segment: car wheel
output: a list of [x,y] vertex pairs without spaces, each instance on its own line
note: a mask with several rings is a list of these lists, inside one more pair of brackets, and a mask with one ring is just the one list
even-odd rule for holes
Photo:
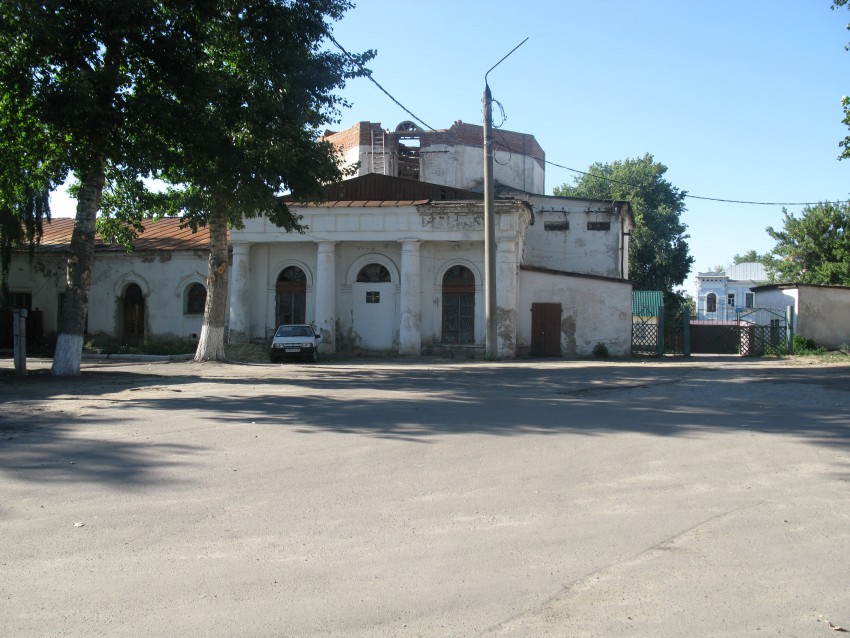
[[316,348],[314,348],[311,355],[310,356],[310,361],[314,363],[318,362],[318,352]]
[[271,362],[274,363],[278,363],[281,361],[278,357],[274,355],[270,355],[269,357]]

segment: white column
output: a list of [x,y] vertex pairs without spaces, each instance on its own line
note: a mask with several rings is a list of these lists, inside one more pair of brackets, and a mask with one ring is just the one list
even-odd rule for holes
[[229,343],[247,343],[250,339],[250,290],[249,281],[250,259],[250,243],[232,243],[232,258],[233,264],[231,269],[229,302]]
[[497,315],[498,357],[512,357],[516,356],[517,336],[518,271],[517,240],[498,240],[496,253]]
[[330,354],[335,353],[336,319],[336,288],[335,277],[336,267],[335,248],[336,242],[328,241],[318,241],[317,246],[316,279],[314,288],[315,294],[315,326],[322,339],[319,346],[320,352]]
[[399,354],[404,355],[417,356],[421,355],[421,296],[420,285],[421,275],[420,252],[420,242],[416,240],[402,240],[400,300],[401,319],[399,337]]

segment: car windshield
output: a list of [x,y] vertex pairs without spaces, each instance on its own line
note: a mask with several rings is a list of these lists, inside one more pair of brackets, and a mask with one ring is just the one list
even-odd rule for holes
[[280,337],[313,337],[312,329],[308,326],[280,326],[275,336]]

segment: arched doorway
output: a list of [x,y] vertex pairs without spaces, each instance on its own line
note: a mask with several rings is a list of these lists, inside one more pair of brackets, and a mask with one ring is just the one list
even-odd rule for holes
[[354,330],[359,338],[358,346],[366,350],[386,350],[392,348],[397,331],[396,304],[392,276],[388,268],[379,263],[370,263],[360,268],[355,282],[352,286]]
[[145,332],[145,299],[142,290],[138,284],[132,283],[125,288],[122,303],[122,336],[124,344],[131,346],[137,346],[143,341]]
[[452,266],[445,274],[442,283],[442,342],[449,344],[473,344],[474,338],[475,279],[471,270],[463,266]]
[[306,322],[306,275],[303,270],[296,266],[289,266],[282,271],[278,277],[276,284],[275,319],[276,325],[291,324],[301,324]]

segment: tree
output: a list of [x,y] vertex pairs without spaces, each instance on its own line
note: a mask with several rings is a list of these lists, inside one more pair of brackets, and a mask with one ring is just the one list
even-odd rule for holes
[[554,189],[555,195],[596,199],[624,200],[630,202],[635,219],[636,227],[631,236],[629,262],[630,277],[638,290],[661,290],[672,295],[674,287],[682,284],[687,276],[694,260],[689,254],[685,224],[679,220],[685,209],[685,192],[674,187],[663,177],[668,167],[654,161],[653,155],[647,154],[641,158],[613,162],[609,164],[594,163],[583,176],[575,178],[573,186],[565,184]]
[[799,218],[783,209],[783,229],[778,231],[769,226],[766,231],[777,243],[771,251],[766,265],[772,281],[833,285],[850,285],[850,215],[850,203],[836,203],[823,202],[804,208]]
[[[37,127],[21,128],[21,147],[45,130],[62,143],[64,165],[79,178],[77,212],[68,263],[68,282],[53,368],[55,375],[78,375],[92,263],[96,217],[105,189],[142,188],[141,177],[162,176],[180,185],[166,202],[173,206],[180,196],[189,226],[209,222],[216,256],[210,260],[211,282],[226,282],[226,219],[244,207],[250,215],[269,202],[269,191],[289,184],[294,192],[314,178],[300,173],[282,178],[282,162],[266,161],[267,157],[289,156],[286,167],[303,166],[309,172],[329,151],[315,144],[304,126],[315,126],[337,102],[329,93],[360,59],[321,53],[317,46],[326,29],[325,18],[337,19],[350,5],[344,0],[260,0],[244,7],[222,0],[191,0],[177,4],[160,0],[138,0],[122,3],[120,11],[104,0],[71,0],[60,5],[27,0],[2,5],[0,47],[7,54],[0,62],[0,88],[18,103],[31,103]],[[285,103],[287,116],[298,115],[288,130],[266,124],[272,108]],[[285,206],[277,205],[271,211],[272,219],[289,229],[298,225]],[[315,77],[313,101],[304,101],[306,76]],[[218,287],[208,295],[208,305],[217,300],[223,305]],[[107,185],[107,175],[116,177],[118,186]],[[272,90],[279,92],[273,105],[267,98]],[[283,129],[286,134],[272,141]]]
[[[122,3],[119,11],[111,3],[100,0],[74,0],[61,4],[24,1],[3,4],[0,19],[0,90],[9,99],[0,103],[4,128],[14,107],[26,104],[28,121],[4,131],[0,143],[11,152],[6,135],[10,134],[16,148],[26,148],[45,135],[56,146],[64,169],[73,171],[80,181],[75,222],[68,261],[67,285],[53,368],[54,375],[78,375],[93,257],[95,222],[108,166],[122,166],[127,171],[145,175],[162,155],[155,132],[158,118],[165,117],[173,110],[171,104],[181,88],[182,67],[197,53],[193,41],[201,15],[192,3],[175,5],[149,0]],[[35,217],[41,219],[47,210],[34,208]],[[42,179],[32,186],[47,187],[49,180]]]
[[[190,226],[209,225],[210,233],[207,304],[195,361],[224,359],[224,329],[227,306],[228,258],[226,237],[228,224],[239,228],[243,219],[263,215],[287,231],[302,230],[297,217],[291,212],[282,193],[299,202],[319,197],[326,183],[339,181],[343,176],[333,145],[318,141],[320,127],[336,119],[341,99],[333,93],[349,78],[365,73],[363,64],[374,55],[370,52],[357,56],[333,54],[319,48],[329,31],[326,19],[339,19],[350,3],[337,0],[317,0],[286,3],[267,0],[235,13],[226,13],[206,23],[208,63],[196,83],[198,96],[189,106],[200,130],[173,132],[179,157],[162,176],[175,186],[172,190]],[[217,150],[211,162],[208,149]]]
[[[842,106],[844,115],[843,122],[846,126],[850,127],[850,96],[842,96]],[[843,149],[838,159],[845,159],[850,158],[850,134],[839,143],[839,147]],[[850,10],[850,0],[834,0],[831,6],[833,10],[841,6],[847,6]],[[850,44],[845,46],[845,50],[850,50]],[[848,24],[847,29],[850,30],[850,24]]]
[[40,125],[32,110],[32,103],[11,93],[0,94],[0,128],[4,142],[0,146],[0,305],[5,305],[11,256],[14,247],[29,244],[31,251],[41,238],[44,220],[49,220],[49,192],[62,181],[66,172],[62,162],[61,145],[56,143],[48,130]]
[[733,258],[733,264],[750,263],[764,263],[768,256],[767,254],[760,254],[753,249],[742,254],[735,254]]

